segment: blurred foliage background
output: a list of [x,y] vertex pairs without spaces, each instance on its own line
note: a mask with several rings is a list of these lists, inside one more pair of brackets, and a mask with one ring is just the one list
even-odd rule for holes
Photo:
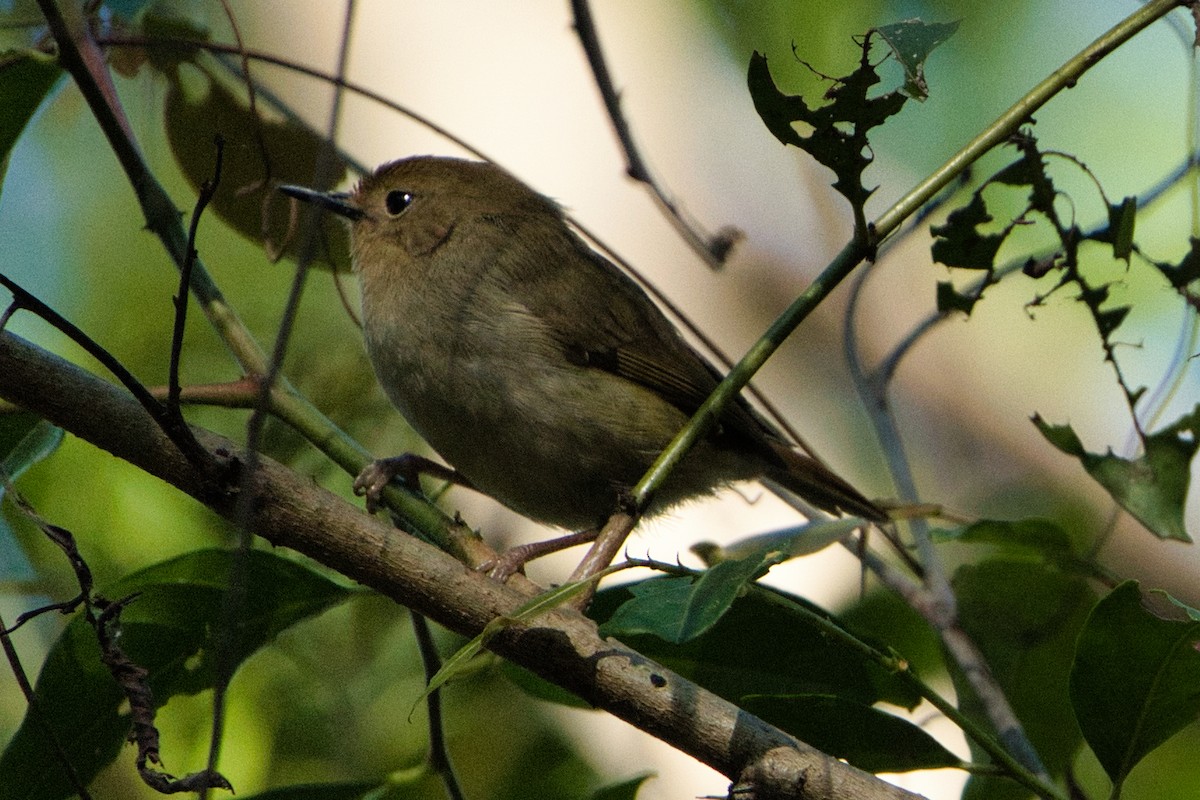
[[[826,74],[844,74],[858,56],[850,39],[874,25],[910,18],[963,21],[959,31],[928,63],[932,97],[909,107],[874,138],[873,209],[879,213],[1039,80],[1131,9],[1127,2],[786,2],[596,3],[593,13],[633,131],[657,176],[704,228],[733,224],[748,234],[722,272],[711,272],[683,246],[640,187],[629,182],[563,3],[362,2],[355,5],[348,77],[435,120],[553,198],[641,269],[736,358],[843,243],[851,223],[824,170],[770,138],[750,105],[743,78],[751,51],[765,52],[782,87],[792,93],[824,90],[792,53]],[[970,516],[1050,515],[1087,540],[1111,523],[1100,559],[1197,605],[1200,568],[1194,549],[1154,539],[1112,510],[1075,463],[1052,450],[1027,421],[1032,413],[1075,426],[1091,450],[1127,447],[1130,420],[1079,304],[1062,297],[1030,312],[1033,284],[1016,281],[994,288],[969,320],[952,320],[926,339],[901,368],[893,396],[924,496]],[[0,263],[5,271],[92,335],[149,385],[165,382],[176,274],[157,241],[146,233],[131,190],[79,93],[65,81],[33,121],[9,160],[0,203]],[[417,768],[425,756],[420,666],[403,609],[365,593],[289,631],[243,666],[232,684],[222,769],[243,796],[282,783],[358,779]],[[576,797],[654,764],[663,772],[638,797],[681,797],[724,792],[723,779],[612,721],[531,700],[491,665],[446,692],[451,752],[471,798]],[[1189,29],[1160,24],[1128,45],[1036,116],[1042,147],[1068,151],[1093,169],[1109,198],[1142,193],[1183,162],[1191,148],[1196,85]],[[60,451],[25,475],[19,487],[44,517],[74,532],[101,585],[170,556],[234,541],[235,533],[198,504],[110,456],[68,437]],[[840,342],[845,289],[808,321],[757,381],[835,467],[874,496],[892,490],[846,374]],[[420,447],[376,388],[356,327],[329,273],[309,279],[284,371],[322,410],[380,456]],[[293,275],[291,262],[269,263],[260,243],[240,237],[210,213],[201,224],[198,247],[218,283],[263,343],[272,343]],[[934,307],[934,284],[949,273],[929,263],[927,231],[917,231],[874,267],[858,323],[869,353],[880,355]],[[339,44],[342,7],[316,0],[230,1],[246,46],[331,71]],[[1165,419],[1194,404],[1197,374],[1179,355],[1187,323],[1178,303],[1151,283],[1130,279],[1122,288],[1136,308],[1121,355],[1137,380],[1153,387],[1174,369],[1186,372]],[[732,494],[650,524],[636,545],[667,561],[696,540],[739,536],[791,519],[782,505]],[[28,525],[13,517],[14,538],[0,541],[0,608],[8,621],[35,604],[75,593],[61,556]],[[339,146],[366,166],[415,152],[462,153],[412,120],[348,95],[337,128]],[[196,196],[163,132],[168,80],[144,65],[118,79],[118,89],[144,153],[182,211],[188,214]],[[821,603],[847,607],[858,601],[857,565],[847,554],[829,552],[772,573],[776,581]],[[1194,181],[1182,183],[1139,221],[1138,242],[1158,258],[1179,260],[1195,230]],[[168,768],[182,773],[202,765],[207,749],[209,696],[175,698],[160,716]],[[1197,776],[1186,765],[1200,740],[1194,725],[1131,777],[1125,797],[1191,798]],[[327,85],[256,62],[253,77],[316,126],[325,126],[332,95]],[[185,383],[222,382],[240,377],[201,314],[191,314],[184,351]],[[349,479],[281,425],[271,425],[266,452],[349,497]],[[938,661],[923,624],[872,594],[854,617]],[[487,500],[456,491],[445,501],[496,542],[537,534]],[[220,3],[157,3],[224,43],[235,40]],[[1101,220],[1105,209],[1088,177],[1067,167],[1055,175],[1080,220]],[[42,616],[15,637],[26,667],[35,669],[64,621]],[[130,768],[130,751],[96,785],[96,797],[150,797]],[[91,360],[31,315],[18,314],[11,329],[85,365]],[[244,438],[246,412],[196,407],[188,419],[237,439]],[[7,739],[24,714],[24,701],[11,681],[0,682],[0,739]],[[940,798],[957,796],[961,775],[907,775],[906,785]],[[32,2],[0,6],[16,40],[30,32],[16,24],[39,18]],[[535,578],[561,577],[570,557],[538,566]],[[1101,781],[1097,765],[1083,761],[1082,779]],[[981,176],[1004,162],[994,154],[976,172]],[[435,796],[428,781],[411,796]]]

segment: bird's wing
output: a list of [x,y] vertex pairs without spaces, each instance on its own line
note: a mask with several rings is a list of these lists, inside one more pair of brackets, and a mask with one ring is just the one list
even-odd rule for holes
[[[507,290],[560,340],[564,358],[575,364],[603,370],[653,390],[688,416],[695,412],[718,384],[722,375],[684,339],[641,288],[619,268],[590,248],[563,224],[533,217],[507,221],[507,225],[520,227],[519,235],[505,238],[510,244],[500,256],[502,270],[511,282]],[[755,443],[755,448],[774,454],[768,443],[783,439],[740,398],[723,413],[718,437],[732,432]],[[605,298],[603,303],[590,303],[580,298]],[[567,252],[573,264],[563,264]]]

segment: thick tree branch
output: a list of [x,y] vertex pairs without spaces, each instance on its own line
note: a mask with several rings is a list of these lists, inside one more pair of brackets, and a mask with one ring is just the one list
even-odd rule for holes
[[[807,800],[910,798],[916,797],[794,739],[613,640],[600,639],[594,623],[571,610],[550,611],[531,625],[509,625],[488,644],[499,654],[721,771],[737,784],[740,799],[786,797]],[[493,618],[511,613],[529,598],[516,590],[469,569],[442,551],[364,514],[336,496],[270,459],[259,457],[257,468],[241,483],[241,491],[252,493],[250,528],[272,544],[296,550],[465,636],[474,636]],[[179,453],[145,411],[121,389],[9,333],[0,332],[0,395],[192,495],[225,518],[236,514],[236,499],[209,482]],[[217,455],[242,461],[239,445],[201,429],[194,429],[199,442]]]

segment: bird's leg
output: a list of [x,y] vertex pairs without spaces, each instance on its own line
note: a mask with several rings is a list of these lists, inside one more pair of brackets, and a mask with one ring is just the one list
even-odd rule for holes
[[[580,531],[554,539],[513,547],[483,567],[491,576],[503,581],[522,568],[530,560],[580,544],[594,542],[588,553],[568,578],[569,582],[581,581],[592,577],[608,567],[630,534],[638,519],[637,505],[626,491],[618,496],[617,508],[603,526]],[[581,612],[586,609],[595,593],[595,584],[572,601],[571,605]]]
[[[586,555],[569,577],[568,581],[577,581],[590,578],[608,567],[628,538],[637,522],[637,516],[632,510],[617,510],[594,537],[595,542]],[[588,601],[594,592],[594,588],[587,595]],[[587,601],[582,605],[586,607]]]
[[516,573],[522,571],[526,563],[540,557],[581,544],[594,541],[600,532],[600,528],[591,528],[552,539],[514,546],[508,549],[493,560],[480,567],[492,577],[503,582]]
[[375,513],[381,506],[381,495],[384,489],[395,477],[410,488],[419,488],[418,477],[421,473],[471,489],[475,488],[470,481],[456,471],[422,456],[407,453],[398,456],[375,460],[360,472],[353,482],[353,490],[356,495],[365,497],[368,513]]

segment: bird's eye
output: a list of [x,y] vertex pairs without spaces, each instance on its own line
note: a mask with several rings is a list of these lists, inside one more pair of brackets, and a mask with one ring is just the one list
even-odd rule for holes
[[385,204],[388,214],[394,217],[402,213],[412,202],[414,198],[413,194],[409,192],[401,190],[392,190],[386,195]]

